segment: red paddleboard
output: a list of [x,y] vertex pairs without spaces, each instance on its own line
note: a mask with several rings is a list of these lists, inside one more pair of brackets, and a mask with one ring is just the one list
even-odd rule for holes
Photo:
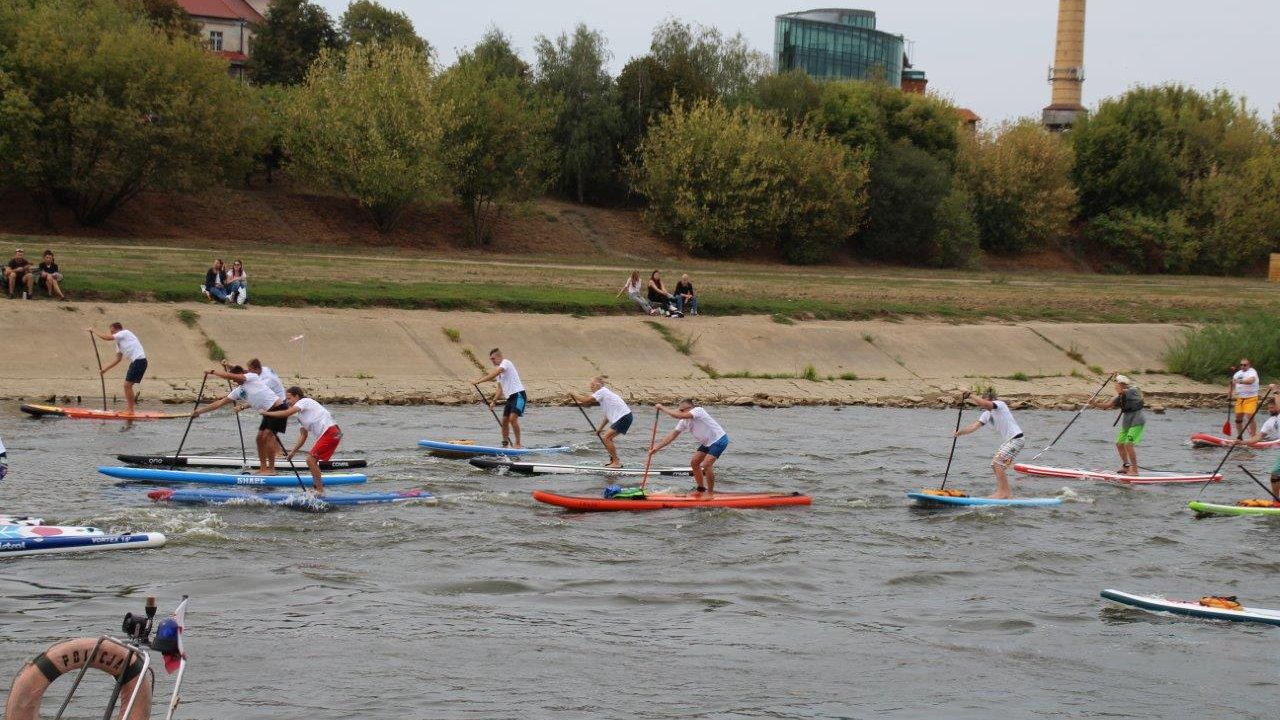
[[[1224,447],[1232,443],[1234,439],[1205,433],[1196,433],[1191,435],[1191,442],[1194,447],[1200,448],[1209,447]],[[1244,446],[1256,449],[1267,449],[1280,447],[1280,440],[1263,441],[1244,443]]]
[[121,420],[152,420],[186,418],[190,417],[190,413],[182,413],[170,414],[154,412],[137,412],[130,414],[119,411],[106,411],[97,409],[73,407],[69,408],[55,406],[35,404],[24,404],[19,407],[22,411],[37,417],[56,416],[78,419]]
[[1219,482],[1223,479],[1221,475],[1195,474],[1128,475],[1101,471],[1093,471],[1022,464],[1014,464],[1014,470],[1022,474],[1033,476],[1063,479],[1096,480],[1115,483],[1140,485]]
[[538,501],[575,511],[587,512],[602,511],[641,511],[683,508],[763,508],[791,505],[811,505],[811,497],[797,493],[739,493],[729,492],[701,493],[697,492],[665,494],[659,493],[649,494],[645,499],[606,499],[599,496],[571,496],[542,491],[533,491],[533,497]]

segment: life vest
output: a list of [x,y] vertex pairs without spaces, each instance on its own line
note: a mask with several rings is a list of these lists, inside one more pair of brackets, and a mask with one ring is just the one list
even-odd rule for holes
[[[1131,388],[1119,396],[1119,406],[1122,412],[1126,414],[1136,413],[1145,407],[1145,402],[1143,397],[1141,391],[1136,388]],[[1131,391],[1134,397],[1130,397]]]
[[[84,667],[93,654],[91,666],[112,676],[122,685],[120,696],[120,720],[146,720],[150,718],[154,678],[151,669],[142,675],[143,660],[140,654],[135,653],[130,663],[128,649],[116,641],[102,641],[95,656],[93,650],[99,639],[86,637],[67,640],[54,644],[23,667],[13,682],[5,708],[5,717],[9,720],[38,720],[42,698],[49,686],[61,675]],[[128,701],[138,683],[142,683],[133,706],[128,715],[123,714]]]
[[1203,606],[1221,609],[1232,610],[1241,610],[1243,606],[1236,601],[1236,596],[1205,596],[1200,599],[1199,604]]
[[952,489],[925,489],[920,491],[921,493],[927,495],[950,497],[969,497],[964,491]]

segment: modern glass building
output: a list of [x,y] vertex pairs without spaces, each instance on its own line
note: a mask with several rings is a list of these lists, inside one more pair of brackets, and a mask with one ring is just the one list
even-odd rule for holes
[[899,86],[903,79],[905,45],[903,36],[891,34],[877,30],[875,12],[853,9],[816,9],[780,15],[775,18],[775,60],[778,73],[800,69],[816,79],[840,79],[881,80],[895,87]]

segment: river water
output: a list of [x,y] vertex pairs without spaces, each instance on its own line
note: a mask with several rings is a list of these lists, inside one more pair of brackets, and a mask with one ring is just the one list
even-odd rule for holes
[[[533,502],[530,489],[594,493],[602,482],[586,477],[523,478],[492,475],[418,451],[418,438],[495,440],[491,416],[475,408],[336,407],[346,451],[365,451],[377,490],[425,486],[441,498],[440,506],[368,507],[317,515],[274,508],[185,508],[152,505],[137,488],[120,488],[92,471],[118,452],[172,452],[184,427],[181,420],[134,425],[25,419],[12,406],[0,413],[0,434],[9,448],[11,473],[0,487],[0,511],[43,515],[47,522],[166,532],[171,542],[160,550],[0,559],[0,683],[45,646],[64,637],[118,631],[120,617],[156,594],[164,614],[185,594],[192,596],[186,645],[191,657],[179,717],[224,719],[455,718],[1138,718],[1275,717],[1277,627],[1172,619],[1112,605],[1097,596],[1103,587],[1187,597],[1237,593],[1245,604],[1280,608],[1280,522],[1247,518],[1196,520],[1186,506],[1200,486],[1129,488],[1091,482],[1027,479],[1014,486],[1019,495],[1065,494],[1068,503],[1049,509],[926,511],[909,508],[904,492],[938,484],[950,445],[953,411],[852,408],[712,409],[734,440],[720,465],[720,490],[798,490],[814,495],[814,506],[761,511],[715,510],[573,515]],[[1153,467],[1205,472],[1217,465],[1220,451],[1190,449],[1186,436],[1220,426],[1217,413],[1190,411],[1151,416],[1139,459]],[[1042,463],[1115,469],[1110,414],[1087,412]],[[526,442],[575,441],[574,461],[601,461],[576,409],[534,407],[526,419]],[[986,430],[959,440],[950,484],[984,495],[994,487],[986,466],[997,439]],[[224,451],[239,443],[224,411],[197,420],[186,447],[193,452]],[[1063,427],[1070,412],[1017,412],[1029,438],[1026,461]],[[1203,498],[1228,502],[1262,493],[1237,471]],[[639,460],[653,414],[642,409],[623,457]],[[679,465],[692,447],[687,435],[659,459]],[[1264,474],[1272,458],[1242,451],[1239,459]],[[80,718],[94,716],[101,694],[75,706]],[[685,488],[684,479],[658,479],[657,487]],[[158,682],[157,697],[167,697],[170,679]]]

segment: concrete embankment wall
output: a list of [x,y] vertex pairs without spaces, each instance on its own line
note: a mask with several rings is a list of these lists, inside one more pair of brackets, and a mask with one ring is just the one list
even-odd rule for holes
[[[605,374],[616,389],[636,401],[666,400],[690,394],[706,402],[768,405],[797,403],[933,405],[957,389],[994,385],[1006,396],[1048,407],[1093,393],[1099,381],[1089,367],[1137,373],[1151,398],[1171,407],[1208,403],[1221,389],[1163,373],[1163,350],[1185,329],[1181,326],[1029,323],[964,325],[919,321],[806,321],[784,326],[767,317],[684,318],[598,317],[363,309],[231,308],[207,304],[14,302],[0,303],[8,349],[0,376],[0,398],[93,403],[100,393],[93,350],[86,329],[119,321],[139,335],[147,350],[151,368],[142,387],[144,403],[192,401],[209,361],[210,343],[222,349],[234,363],[258,356],[286,380],[327,401],[383,403],[468,403],[476,398],[469,383],[481,375],[481,364],[492,347],[501,347],[517,365],[535,402],[563,402],[568,389],[584,390],[589,376]],[[108,373],[108,395],[118,395],[124,368]],[[104,364],[114,358],[114,347],[98,341]],[[180,319],[184,311],[198,315],[189,325]],[[668,328],[673,343],[648,322]],[[802,378],[811,365],[819,381]],[[790,377],[713,377],[746,374]],[[674,344],[685,344],[689,354],[679,353]]]

